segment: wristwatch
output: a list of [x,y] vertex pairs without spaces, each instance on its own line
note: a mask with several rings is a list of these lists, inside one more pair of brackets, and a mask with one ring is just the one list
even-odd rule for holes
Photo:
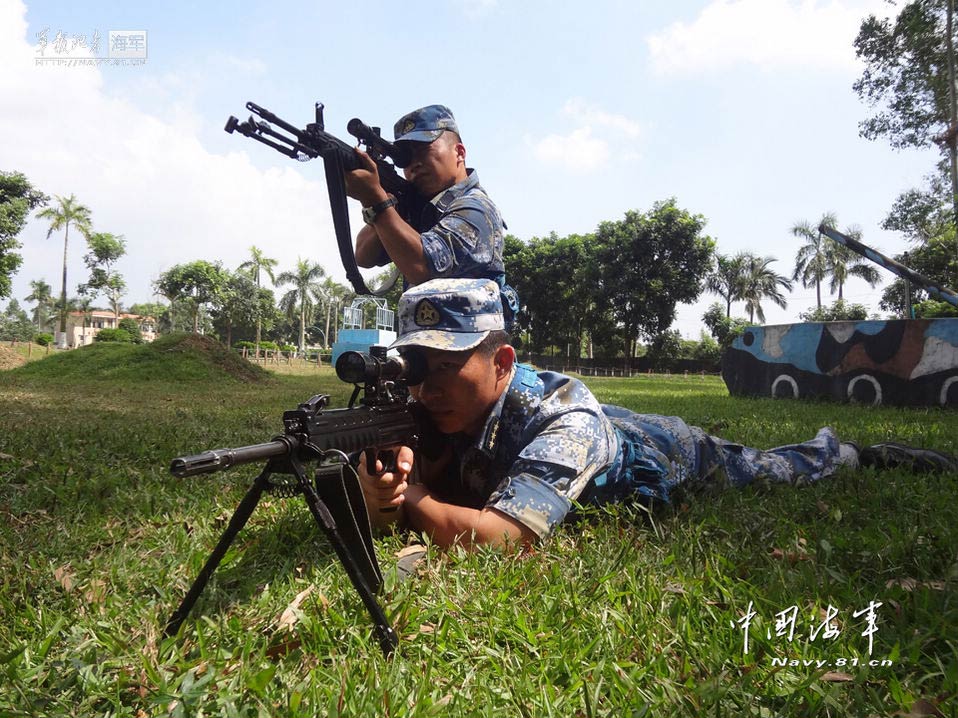
[[362,218],[366,224],[373,224],[378,216],[387,209],[398,204],[397,200],[391,197],[381,202],[370,207],[364,207],[362,210]]

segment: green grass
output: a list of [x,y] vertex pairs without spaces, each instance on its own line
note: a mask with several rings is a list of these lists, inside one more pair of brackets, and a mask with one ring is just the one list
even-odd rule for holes
[[[179,480],[166,472],[171,457],[208,448],[256,443],[281,432],[280,414],[316,392],[332,393],[334,406],[343,406],[349,392],[325,366],[256,383],[224,377],[222,360],[203,358],[204,351],[167,351],[135,365],[137,353],[93,346],[0,374],[0,715],[232,716],[369,715],[621,716],[625,715],[812,716],[892,715],[927,700],[953,716],[958,684],[958,509],[955,501],[958,478],[848,472],[803,490],[778,486],[686,496],[650,519],[629,508],[595,511],[525,556],[430,550],[419,575],[399,584],[392,570],[405,537],[386,537],[376,543],[388,581],[381,600],[402,640],[396,657],[384,660],[360,602],[301,501],[267,497],[236,542],[176,640],[161,639],[162,628],[207,556],[256,470],[243,466],[225,474]],[[588,379],[599,399],[647,412],[676,414],[727,438],[765,447],[809,437],[824,423],[864,443],[893,437],[958,452],[958,415],[937,410],[882,409],[730,398],[716,377]],[[868,660],[862,623],[850,615],[873,600],[882,601],[872,658],[893,660],[891,666],[776,667],[771,659]],[[808,631],[829,604],[840,610],[841,634],[832,642],[808,641]],[[798,605],[800,635],[790,642],[774,634],[774,613]],[[757,614],[747,657],[736,625],[751,601]],[[284,609],[311,586],[290,632],[278,628]]]

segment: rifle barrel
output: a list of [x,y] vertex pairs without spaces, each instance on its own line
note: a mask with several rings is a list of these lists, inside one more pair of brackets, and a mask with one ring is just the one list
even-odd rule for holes
[[199,454],[174,458],[171,463],[170,471],[175,477],[182,478],[224,470],[232,466],[264,460],[290,452],[292,446],[289,440],[283,438],[279,438],[270,442],[235,448],[228,448],[206,451]]

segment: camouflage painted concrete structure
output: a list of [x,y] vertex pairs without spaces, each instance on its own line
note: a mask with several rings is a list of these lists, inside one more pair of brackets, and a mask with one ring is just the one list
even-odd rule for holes
[[941,319],[827,322],[748,327],[723,356],[723,378],[731,394],[799,398],[820,398],[871,404],[912,405],[958,407],[958,318]]

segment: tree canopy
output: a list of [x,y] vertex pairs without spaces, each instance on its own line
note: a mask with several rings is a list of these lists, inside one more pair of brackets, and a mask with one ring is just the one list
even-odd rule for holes
[[204,306],[217,299],[228,281],[228,275],[219,262],[213,263],[203,260],[197,260],[192,262],[174,266],[162,273],[156,283],[157,292],[172,302],[179,300],[189,300],[191,306],[194,332],[199,332],[199,315]]
[[946,3],[941,0],[912,0],[904,3],[896,18],[880,18],[871,14],[862,23],[854,44],[856,54],[866,63],[862,75],[852,86],[859,97],[875,110],[874,114],[860,123],[861,135],[869,139],[884,138],[895,148],[932,146],[935,134],[950,124],[947,60]]
[[125,292],[126,286],[122,277],[113,266],[126,252],[125,238],[109,233],[91,233],[87,238],[89,251],[84,257],[84,261],[91,275],[85,284],[80,285],[79,290],[81,294],[105,294],[109,299],[115,316],[119,318],[120,308],[120,297]]
[[0,298],[9,297],[12,289],[11,278],[21,265],[23,259],[16,251],[21,246],[17,239],[25,224],[30,212],[46,203],[50,198],[34,188],[22,173],[0,171]]
[[649,212],[628,211],[622,220],[602,222],[593,234],[534,238],[526,244],[511,236],[506,237],[504,252],[507,279],[517,290],[521,303],[518,331],[520,337],[527,334],[535,351],[551,346],[574,348],[578,357],[585,336],[611,354],[622,352],[626,357],[633,356],[638,338],[650,339],[668,328],[674,319],[676,303],[693,301],[699,294],[712,263],[714,241],[702,233],[706,220],[677,207],[674,199],[656,203]]

